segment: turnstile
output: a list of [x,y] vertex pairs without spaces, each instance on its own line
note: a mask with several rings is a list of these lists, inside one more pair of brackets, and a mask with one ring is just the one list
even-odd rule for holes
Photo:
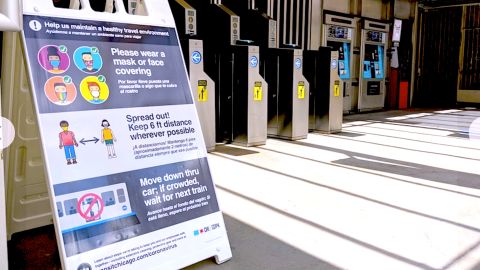
[[196,10],[184,0],[170,0],[170,5],[173,12],[181,44],[186,66],[189,74],[190,83],[201,126],[206,147],[209,152],[215,150],[216,140],[215,131],[216,127],[215,122],[215,82],[204,72],[204,59],[203,40],[198,39],[197,22]]
[[308,114],[309,84],[303,75],[303,57],[301,49],[287,48],[279,48],[277,37],[277,26],[276,21],[271,18],[266,14],[261,12],[255,8],[254,4],[247,1],[225,0],[221,2],[234,8],[246,23],[242,25],[242,36],[252,40],[256,43],[260,45],[260,53],[262,57],[260,64],[260,72],[267,82],[269,86],[268,103],[268,136],[294,140],[306,138],[308,134]]
[[303,139],[307,137],[308,133],[308,117],[309,95],[309,83],[303,75],[303,59],[302,50],[296,49],[278,48],[280,49],[270,49],[263,64],[263,70],[265,78],[269,84],[270,88],[268,99],[269,104],[268,109],[268,136],[294,140]]
[[215,132],[215,82],[204,72],[203,49],[203,41],[196,39],[188,39],[188,45],[181,48],[184,50],[184,55],[187,67],[189,73],[190,83],[202,129],[207,151],[214,151],[216,143]]
[[344,100],[343,95],[343,90],[338,73],[338,52],[329,47],[320,47],[319,50],[309,50],[304,52],[305,66],[305,75],[310,83],[309,125],[309,130],[330,133],[340,132],[342,128],[343,112],[343,104]]
[[205,39],[205,71],[212,76],[216,83],[216,134],[217,142],[233,143],[247,146],[262,145],[266,143],[267,133],[267,105],[268,85],[260,74],[260,55],[258,46],[246,45],[240,45],[240,17],[224,5],[220,4],[212,4],[208,1],[191,2],[199,14],[199,32]]
[[221,135],[225,141],[247,146],[262,145],[266,143],[267,132],[266,128],[267,116],[267,90],[268,86],[264,79],[260,76],[258,63],[259,55],[259,48],[256,46],[236,45],[225,49],[219,56],[219,106],[218,115]]

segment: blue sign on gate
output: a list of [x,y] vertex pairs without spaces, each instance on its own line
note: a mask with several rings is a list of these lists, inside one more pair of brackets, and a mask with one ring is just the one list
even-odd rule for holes
[[254,68],[257,67],[258,63],[258,58],[256,56],[252,56],[250,59],[250,66]]
[[199,64],[201,62],[202,58],[201,53],[197,51],[194,51],[191,56],[192,60],[193,63],[195,64]]
[[300,69],[302,65],[302,60],[299,58],[298,57],[295,61],[295,65],[296,69]]

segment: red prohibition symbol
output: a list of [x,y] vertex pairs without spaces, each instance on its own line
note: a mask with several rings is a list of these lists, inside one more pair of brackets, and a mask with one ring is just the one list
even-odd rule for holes
[[[100,196],[96,194],[92,193],[87,193],[80,198],[77,204],[77,211],[80,215],[82,217],[88,222],[88,221],[92,221],[98,219],[101,215],[104,209],[104,203]],[[82,205],[87,207],[82,209]]]

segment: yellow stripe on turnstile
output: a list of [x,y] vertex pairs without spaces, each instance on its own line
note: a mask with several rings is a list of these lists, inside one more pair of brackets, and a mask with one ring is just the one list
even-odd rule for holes
[[263,93],[262,84],[261,82],[255,82],[254,89],[254,101],[262,101],[263,97]]
[[304,99],[305,97],[305,85],[304,81],[299,81],[298,84],[297,89],[297,93],[298,99]]
[[335,81],[334,88],[334,96],[336,97],[340,96],[340,83],[339,81]]
[[207,81],[205,80],[199,80],[198,82],[197,93],[198,101],[201,102],[207,102],[208,100],[208,96]]

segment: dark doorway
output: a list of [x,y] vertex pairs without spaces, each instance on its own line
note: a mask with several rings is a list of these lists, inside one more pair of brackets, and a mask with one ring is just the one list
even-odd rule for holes
[[417,74],[416,85],[413,100],[413,106],[418,107],[448,107],[455,106],[456,102],[456,98],[459,64],[459,57],[461,41],[462,13],[463,7],[448,7],[450,8],[428,9],[420,9],[419,13],[420,25],[419,23],[418,42]]
[[478,6],[470,6],[465,8],[465,21],[463,30],[464,34],[463,53],[462,51],[463,61],[460,74],[460,82],[459,89],[466,90],[480,90],[480,5]]

